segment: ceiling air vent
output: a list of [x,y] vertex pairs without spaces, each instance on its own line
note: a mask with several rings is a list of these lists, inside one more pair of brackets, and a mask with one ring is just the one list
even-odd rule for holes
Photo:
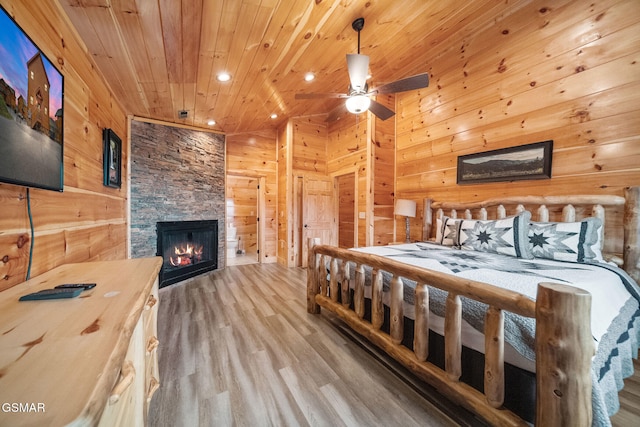
[[188,116],[188,111],[186,110],[179,110],[178,113],[178,117],[181,119],[186,119]]

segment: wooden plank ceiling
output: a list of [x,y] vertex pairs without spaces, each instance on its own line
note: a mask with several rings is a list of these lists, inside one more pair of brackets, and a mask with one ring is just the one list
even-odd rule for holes
[[[207,123],[211,118],[217,122],[213,129],[229,134],[280,127],[290,117],[329,113],[341,100],[294,100],[296,92],[347,92],[348,82],[345,54],[357,52],[357,34],[350,25],[355,18],[365,17],[365,26],[361,33],[361,53],[370,55],[371,86],[431,70],[429,61],[437,60],[434,47],[451,36],[464,40],[464,30],[473,20],[475,25],[489,25],[495,17],[518,1],[490,0],[468,1],[412,0],[59,0],[108,83],[128,114],[147,118],[208,128]],[[223,83],[217,81],[216,75],[224,71],[232,75],[231,81]],[[303,80],[306,72],[313,72],[317,78],[309,83]],[[185,120],[178,117],[178,110],[188,110],[188,116]]]

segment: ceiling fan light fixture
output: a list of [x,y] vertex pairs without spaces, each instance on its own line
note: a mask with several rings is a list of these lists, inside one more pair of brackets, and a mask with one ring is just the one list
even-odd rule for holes
[[359,114],[369,109],[371,102],[370,98],[365,95],[356,95],[349,97],[346,101],[346,107],[348,111],[354,114]]
[[327,113],[327,122],[338,120],[345,109],[351,113],[358,114],[368,111],[377,118],[383,121],[395,116],[394,111],[382,104],[368,97],[384,94],[392,94],[429,87],[429,77],[427,73],[418,74],[378,86],[370,90],[367,82],[371,77],[369,70],[370,57],[360,53],[360,32],[364,26],[364,18],[358,18],[352,22],[352,27],[358,34],[358,45],[357,54],[346,54],[347,66],[350,83],[346,94],[331,93],[303,94],[296,94],[294,99],[341,98],[346,98],[345,104],[341,104]]

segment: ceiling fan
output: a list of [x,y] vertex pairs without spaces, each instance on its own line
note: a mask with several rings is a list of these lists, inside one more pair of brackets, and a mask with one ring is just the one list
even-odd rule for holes
[[347,93],[300,93],[295,95],[295,99],[343,98],[347,101],[329,113],[326,121],[331,121],[335,119],[346,110],[354,114],[358,114],[368,110],[383,121],[396,114],[392,110],[372,99],[371,96],[408,91],[427,87],[429,83],[428,73],[424,73],[402,79],[370,89],[366,81],[369,67],[369,56],[360,54],[360,32],[364,26],[364,18],[361,17],[352,22],[352,27],[358,34],[358,54],[346,54],[350,83]]

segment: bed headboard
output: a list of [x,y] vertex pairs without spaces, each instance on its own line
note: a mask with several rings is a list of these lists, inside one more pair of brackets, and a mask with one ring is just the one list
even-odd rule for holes
[[603,246],[602,249],[605,259],[615,262],[640,283],[640,187],[630,187],[625,190],[625,197],[610,195],[531,196],[496,198],[472,203],[452,202],[439,202],[428,198],[424,199],[423,230],[422,238],[426,241],[435,238],[435,220],[444,215],[454,218],[477,219],[498,219],[513,215],[525,210],[531,212],[533,222],[571,222],[594,216],[600,218],[605,226],[601,228]]

